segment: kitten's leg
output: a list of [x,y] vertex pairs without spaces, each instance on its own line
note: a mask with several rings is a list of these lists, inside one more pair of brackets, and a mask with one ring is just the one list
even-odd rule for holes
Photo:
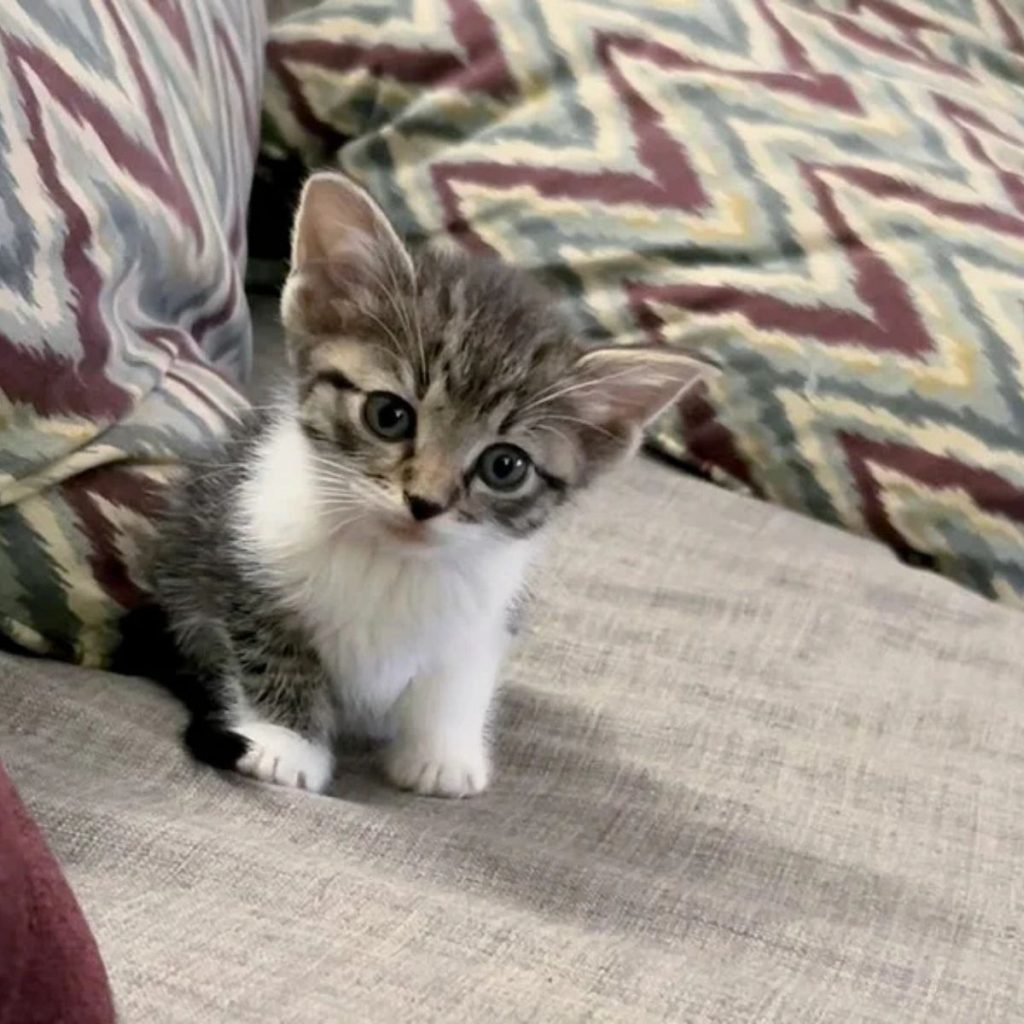
[[481,792],[489,783],[490,767],[485,733],[489,709],[496,685],[497,673],[504,645],[504,637],[493,637],[491,644],[482,639],[452,654],[437,672],[414,679],[400,697],[395,709],[396,737],[385,752],[384,771],[395,785],[421,794],[448,797],[465,797]]
[[268,635],[256,643],[257,661],[250,641],[242,669],[250,669],[241,679],[245,700],[232,730],[245,739],[248,748],[234,767],[240,772],[263,781],[320,792],[326,788],[332,777],[334,764],[330,741],[333,730],[334,713],[329,682],[315,654],[304,645],[283,640],[276,644]]
[[328,682],[316,657],[310,651],[271,630],[253,631],[242,637],[222,641],[218,660],[206,659],[207,674],[219,668],[204,688],[206,700],[192,703],[193,717],[185,735],[186,745],[199,760],[221,768],[229,768],[262,781],[320,792],[330,783],[334,765],[330,742],[333,729],[333,710]]
[[329,711],[312,715],[309,709],[283,709],[275,702],[266,700],[265,680],[250,677],[241,679],[221,679],[219,690],[238,695],[213,714],[195,715],[186,730],[185,743],[199,760],[219,768],[232,768],[240,773],[265,782],[320,792],[326,788],[332,778],[334,763],[330,740]]

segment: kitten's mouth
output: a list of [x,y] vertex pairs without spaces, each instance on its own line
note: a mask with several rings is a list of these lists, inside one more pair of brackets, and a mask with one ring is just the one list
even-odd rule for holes
[[404,542],[414,544],[424,544],[430,539],[431,529],[428,524],[410,519],[390,519],[385,521],[384,526],[390,535]]

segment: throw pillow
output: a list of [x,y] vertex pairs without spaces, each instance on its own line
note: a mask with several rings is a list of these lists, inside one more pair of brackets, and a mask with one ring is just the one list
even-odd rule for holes
[[117,641],[119,617],[143,597],[136,554],[183,449],[222,430],[242,401],[235,387],[249,369],[250,327],[242,280],[246,246],[245,215],[257,133],[265,32],[261,5],[244,0],[206,0],[202,3],[102,0],[71,4],[48,0],[5,3],[0,44],[0,638],[10,646],[96,665],[105,663]]
[[709,391],[693,394],[654,428],[651,441],[663,452],[750,492],[884,541],[896,551],[995,598],[1024,602],[1024,88],[1024,12],[1003,0],[963,0],[957,4],[883,0],[701,0],[683,5],[644,0],[442,0],[435,4],[363,5],[328,0],[275,26],[269,49],[266,148],[338,165],[368,187],[411,236],[452,235],[465,245],[525,265],[560,290],[584,337],[690,346],[726,370]]

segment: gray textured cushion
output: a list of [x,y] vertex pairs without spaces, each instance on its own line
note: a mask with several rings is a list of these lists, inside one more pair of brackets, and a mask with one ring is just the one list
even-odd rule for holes
[[508,673],[496,787],[483,798],[455,805],[394,795],[358,763],[339,777],[333,799],[263,788],[192,766],[176,742],[182,711],[145,683],[44,664],[4,661],[0,691],[0,751],[75,885],[106,957],[125,1022],[239,1022],[580,1021],[787,1022],[994,1022],[1020,1019],[1024,760],[1024,643],[1019,616],[894,562],[882,549],[644,463],[631,469],[553,544],[529,626]]

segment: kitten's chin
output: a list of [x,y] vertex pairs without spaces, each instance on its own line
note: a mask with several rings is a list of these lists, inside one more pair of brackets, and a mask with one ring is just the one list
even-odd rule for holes
[[407,551],[427,554],[464,549],[479,543],[484,535],[479,528],[466,524],[459,523],[447,517],[426,522],[400,516],[382,518],[376,525],[379,537]]
[[382,532],[389,537],[402,543],[418,547],[435,546],[440,540],[439,534],[430,524],[413,520],[396,518],[383,520],[380,525]]
[[452,532],[433,522],[419,522],[401,514],[390,515],[385,513],[360,517],[358,521],[344,524],[340,529],[332,532],[337,539],[345,539],[349,541],[391,545],[407,551],[427,553],[457,543],[457,537],[453,537]]

